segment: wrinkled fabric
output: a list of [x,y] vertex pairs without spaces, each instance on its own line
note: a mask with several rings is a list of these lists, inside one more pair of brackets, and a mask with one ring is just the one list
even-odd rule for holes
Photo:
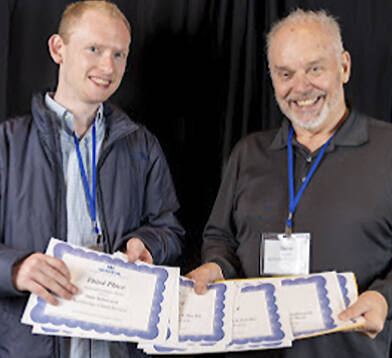
[[[31,114],[4,122],[0,126],[0,322],[0,357],[22,357],[39,358],[66,357],[67,353],[61,338],[31,334],[31,327],[19,323],[28,295],[15,289],[12,283],[12,267],[32,252],[44,252],[50,237],[66,240],[67,234],[66,195],[59,132],[55,122],[55,114],[45,107],[42,93],[33,97]],[[122,111],[105,102],[106,133],[97,167],[97,199],[102,228],[104,251],[110,253],[123,249],[129,238],[139,237],[150,251],[156,264],[174,264],[181,254],[184,231],[174,215],[179,208],[168,166],[157,139],[143,127],[132,122]],[[128,351],[139,355],[134,344],[127,344]]]
[[[241,356],[292,358],[328,358],[332,357],[347,358],[358,357],[388,358],[391,341],[392,257],[392,125],[368,117],[352,111],[327,147],[325,154],[304,192],[293,217],[293,232],[311,232],[310,269],[311,273],[335,270],[339,272],[351,271],[355,273],[360,292],[370,289],[378,291],[384,295],[390,307],[384,330],[373,340],[356,333],[338,333],[293,342],[293,348],[237,354]],[[265,232],[283,232],[288,215],[288,188],[287,145],[289,122],[285,121],[279,130],[255,133],[242,140],[233,151],[213,209],[205,229],[202,254],[204,262],[215,262],[221,266],[225,278],[260,277],[260,252],[261,234]],[[311,153],[293,138],[295,184],[297,192],[320,150]]]

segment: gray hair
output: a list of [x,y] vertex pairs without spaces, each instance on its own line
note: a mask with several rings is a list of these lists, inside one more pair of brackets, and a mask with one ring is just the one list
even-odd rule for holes
[[310,21],[313,21],[318,23],[322,26],[330,33],[333,40],[332,44],[337,55],[339,59],[341,54],[344,50],[343,43],[341,34],[341,30],[336,18],[335,18],[325,10],[313,11],[309,10],[305,11],[299,8],[290,13],[289,15],[284,18],[279,20],[273,24],[269,32],[266,37],[266,47],[268,59],[269,64],[269,52],[274,35],[284,26],[289,25],[294,25],[303,24]]

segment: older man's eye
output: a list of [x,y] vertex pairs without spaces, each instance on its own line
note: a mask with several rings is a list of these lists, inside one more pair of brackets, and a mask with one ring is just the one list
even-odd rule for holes
[[90,52],[94,53],[98,52],[98,48],[95,46],[90,46],[89,51],[90,49]]
[[120,59],[125,57],[125,54],[122,52],[117,52],[114,54],[115,58],[120,58]]
[[288,72],[281,72],[280,75],[281,78],[284,79],[289,79],[290,77],[290,73]]

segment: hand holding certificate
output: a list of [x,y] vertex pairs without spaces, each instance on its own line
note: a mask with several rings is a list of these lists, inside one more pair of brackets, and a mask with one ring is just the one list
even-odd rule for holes
[[21,321],[33,326],[33,333],[109,340],[139,342],[138,347],[151,354],[181,354],[252,350],[290,347],[293,340],[355,327],[363,325],[363,319],[344,321],[339,319],[338,315],[358,298],[354,275],[350,273],[338,274],[334,272],[283,278],[262,278],[245,280],[221,281],[208,286],[205,294],[201,295],[195,293],[195,283],[189,279],[179,276],[179,269],[162,266],[156,266],[140,262],[127,262],[128,257],[121,253],[110,255],[71,245],[53,238],[48,245],[47,255],[62,260],[69,270],[72,284],[78,287],[78,293],[70,300],[58,298],[59,304],[55,306],[49,304],[41,298],[31,294]]
[[73,246],[57,240],[52,239],[47,250],[47,254],[62,259],[69,269],[71,274],[71,280],[79,289],[79,294],[74,296],[70,301],[59,299],[59,305],[55,306],[50,305],[35,295],[31,295],[22,319],[23,323],[32,324],[53,334],[76,336],[115,340],[147,340],[164,341],[167,334],[169,311],[169,300],[179,273],[178,269],[131,263],[115,257],[83,248]]
[[[363,325],[363,319],[348,321],[342,321],[338,319],[338,315],[347,305],[356,300],[357,294],[354,276],[350,273],[344,274],[337,274],[333,272],[290,278],[278,278],[223,281],[207,287],[207,294],[218,284],[226,286],[228,294],[233,295],[231,303],[227,296],[223,299],[225,306],[232,305],[232,316],[231,327],[226,322],[225,329],[227,335],[231,335],[231,339],[218,342],[203,343],[199,341],[189,342],[180,339],[177,343],[170,339],[164,344],[157,345],[145,343],[138,346],[149,354],[190,354],[235,351],[256,350],[287,347],[291,346],[293,340],[357,327]],[[181,327],[190,327],[199,339],[197,332],[202,329],[201,324],[205,327],[214,327],[214,317],[221,314],[218,304],[211,305],[215,298],[210,295],[198,296],[192,291],[185,293],[180,290],[180,301],[189,302],[189,307],[193,304],[203,317],[198,317],[194,314],[178,316]],[[309,297],[304,299],[304,290]],[[179,337],[183,334],[180,327]],[[195,295],[193,299],[189,299],[190,295]],[[202,299],[196,297],[206,297]]]

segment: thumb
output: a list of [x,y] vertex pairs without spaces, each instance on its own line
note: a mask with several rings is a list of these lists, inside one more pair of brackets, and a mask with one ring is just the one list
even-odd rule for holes
[[131,238],[127,243],[127,251],[128,261],[130,262],[134,262],[140,257],[143,252],[145,248],[143,243],[142,243],[140,239],[135,238]]

